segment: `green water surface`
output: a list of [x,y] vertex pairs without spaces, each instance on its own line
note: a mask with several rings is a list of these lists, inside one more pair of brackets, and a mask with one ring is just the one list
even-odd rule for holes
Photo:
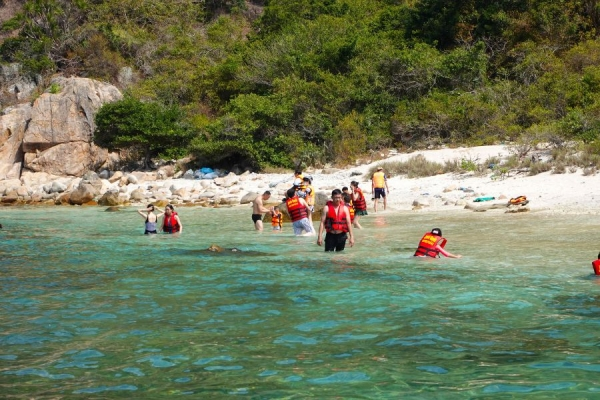
[[[314,238],[294,237],[289,223],[281,233],[253,231],[250,208],[217,209],[180,208],[184,231],[181,236],[143,236],[143,221],[133,208],[111,213],[101,208],[0,208],[0,322],[0,398],[157,398],[187,396],[198,398],[299,399],[308,398],[375,399],[600,398],[600,280],[593,275],[591,263],[600,250],[596,232],[596,217],[536,214],[468,213],[382,213],[362,218],[363,230],[356,233],[356,246],[338,254],[324,253]],[[449,240],[447,250],[464,255],[463,259],[416,259],[411,256],[423,232],[439,226]],[[244,250],[217,254],[204,251],[211,243]]]

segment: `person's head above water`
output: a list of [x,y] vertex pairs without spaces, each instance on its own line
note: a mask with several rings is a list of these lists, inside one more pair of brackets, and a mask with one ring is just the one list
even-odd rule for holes
[[433,228],[431,231],[431,233],[438,236],[442,236],[442,232],[440,228]]

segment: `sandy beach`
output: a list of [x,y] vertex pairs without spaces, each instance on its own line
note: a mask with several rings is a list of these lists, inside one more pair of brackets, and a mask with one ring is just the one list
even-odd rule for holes
[[[303,173],[312,177],[315,191],[329,197],[332,189],[350,186],[350,181],[357,180],[367,199],[369,213],[373,212],[370,173],[380,164],[388,176],[389,195],[386,212],[472,211],[506,212],[508,200],[524,195],[530,201],[522,211],[535,212],[579,214],[600,214],[600,196],[596,193],[600,184],[600,174],[586,175],[582,169],[568,169],[562,174],[546,172],[531,176],[525,171],[511,171],[502,176],[488,168],[480,172],[445,173],[421,178],[409,178],[405,175],[395,176],[385,169],[397,162],[403,162],[419,155],[442,165],[447,162],[466,160],[482,166],[492,158],[504,160],[511,156],[511,147],[502,145],[465,148],[448,148],[407,153],[394,153],[390,156],[378,155],[378,161],[342,168],[309,169]],[[171,203],[177,206],[234,206],[247,207],[256,194],[269,190],[272,194],[269,204],[277,204],[293,184],[293,173],[262,173],[224,174],[216,179],[197,179],[185,178],[184,172],[165,178],[160,178],[161,171],[143,172],[103,171],[96,175],[93,182],[81,178],[52,176],[47,174],[26,172],[18,179],[0,181],[1,202],[6,205],[30,204],[143,205],[150,203],[165,205]],[[81,199],[84,192],[91,190],[88,198],[77,203],[73,201],[75,191]],[[480,197],[494,198],[485,202],[473,202]],[[113,199],[113,204],[104,200],[108,196]]]
[[[484,203],[473,203],[477,197],[494,197],[493,203],[505,204],[508,199],[524,195],[530,201],[527,206],[531,212],[600,214],[600,196],[597,192],[600,185],[600,176],[596,175],[585,176],[581,168],[574,172],[568,171],[563,174],[555,174],[546,172],[531,176],[526,173],[511,172],[507,177],[496,177],[490,169],[485,173],[447,173],[429,177],[409,179],[405,176],[392,176],[387,180],[390,189],[387,212],[398,211],[408,211],[425,212],[429,210],[464,210],[466,204],[484,207]],[[466,148],[453,148],[421,151],[396,155],[371,163],[348,168],[332,174],[325,174],[318,171],[311,174],[314,178],[313,185],[317,191],[329,191],[335,187],[349,186],[350,180],[357,180],[365,193],[371,195],[371,182],[367,175],[369,170],[376,165],[404,161],[421,154],[428,160],[440,162],[465,159],[482,163],[491,157],[505,158],[510,156],[510,149],[503,145],[495,145]],[[283,179],[285,175],[266,175],[261,180],[273,182]],[[373,209],[372,201],[368,200],[370,213]],[[499,208],[488,212],[502,212],[506,211]],[[415,207],[415,203],[420,203],[422,207]]]

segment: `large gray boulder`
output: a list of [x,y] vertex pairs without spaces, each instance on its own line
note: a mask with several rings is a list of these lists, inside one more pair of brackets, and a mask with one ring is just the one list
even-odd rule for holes
[[112,160],[107,151],[96,146],[91,142],[95,127],[94,116],[103,104],[119,100],[123,97],[118,89],[111,85],[90,79],[57,77],[52,80],[50,87],[58,88],[58,93],[46,92],[36,99],[31,108],[27,127],[22,140],[24,168],[38,172],[42,171],[58,175],[82,176],[87,170],[95,170]]
[[91,201],[98,193],[92,185],[82,182],[74,191],[70,193],[70,203],[74,205],[81,205]]
[[16,106],[5,109],[0,117],[0,180],[7,179],[18,179],[20,176],[20,172],[23,159],[22,143],[27,126],[27,122],[31,119],[32,108],[30,104],[21,104]]

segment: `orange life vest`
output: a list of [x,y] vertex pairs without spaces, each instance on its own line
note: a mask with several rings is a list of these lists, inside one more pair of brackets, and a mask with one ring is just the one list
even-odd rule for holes
[[366,200],[363,194],[362,190],[357,187],[358,188],[354,188],[354,192],[358,193],[358,197],[355,201],[354,199],[353,202],[354,210],[358,211],[362,211],[367,210],[367,207]]
[[435,235],[428,231],[422,238],[414,255],[421,257],[426,256],[436,258],[434,257],[439,257],[439,250],[436,249],[437,245],[443,248],[446,244],[446,239],[440,236]]
[[293,197],[286,200],[287,209],[291,219],[293,223],[294,222],[308,217],[308,213],[306,207],[301,203],[297,195]]
[[163,232],[171,233],[175,233],[180,231],[180,226],[176,218],[177,213],[173,211],[170,216],[164,215],[163,224]]
[[346,205],[348,208],[350,215],[351,222],[353,222],[355,217],[355,211],[351,202],[350,204],[346,203]]
[[314,189],[312,185],[307,185],[305,189],[304,189],[306,192],[306,189],[310,189],[310,190],[306,197],[307,204],[310,206],[313,206],[315,202],[315,194]]
[[272,217],[271,224],[272,222],[272,227],[282,227],[282,215],[279,211],[278,213],[273,215]]
[[327,214],[325,221],[325,226],[326,232],[331,232],[336,231],[349,232],[349,228],[347,222],[346,215],[346,206],[342,202],[338,208],[337,214],[332,201],[329,201],[326,205],[328,209]]

